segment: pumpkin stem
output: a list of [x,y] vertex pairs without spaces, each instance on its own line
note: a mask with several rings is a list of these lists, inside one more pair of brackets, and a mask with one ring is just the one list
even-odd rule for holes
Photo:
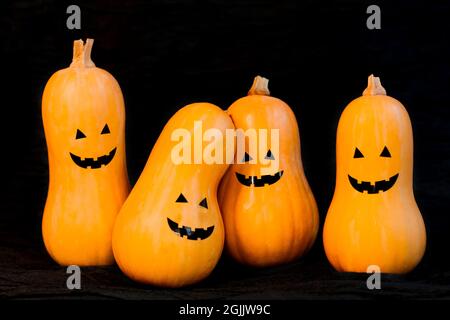
[[270,92],[268,88],[268,84],[269,80],[266,78],[260,76],[256,76],[254,79],[252,86],[249,91],[247,95],[270,95]]
[[95,67],[95,65],[91,59],[91,53],[94,40],[87,38],[85,45],[82,39],[74,41],[73,52],[73,58],[72,62],[70,66],[73,67]]
[[363,91],[363,96],[385,95],[386,95],[386,91],[382,85],[381,86],[380,77],[375,77],[372,73],[368,78],[368,84],[367,88]]

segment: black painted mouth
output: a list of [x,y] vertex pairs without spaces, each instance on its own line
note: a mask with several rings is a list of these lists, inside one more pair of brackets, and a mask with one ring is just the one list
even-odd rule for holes
[[205,229],[203,228],[193,228],[186,226],[179,227],[178,224],[169,218],[167,218],[168,224],[171,230],[176,233],[181,237],[187,236],[186,237],[190,240],[196,240],[198,239],[203,240],[209,237],[212,233],[214,229],[214,226],[211,226]]
[[250,187],[248,186],[262,187],[266,185],[266,184],[269,185],[273,184],[279,180],[282,176],[284,171],[282,170],[272,175],[262,175],[259,179],[258,176],[250,176],[247,178],[242,174],[236,172],[236,176],[239,182],[244,185]]
[[385,192],[391,188],[395,183],[396,182],[399,175],[400,174],[396,174],[388,179],[389,180],[381,180],[377,181],[373,184],[368,181],[363,181],[360,183],[354,178],[352,176],[348,175],[349,181],[353,188],[359,192],[363,193],[365,190],[369,194],[376,194],[380,192],[380,191]]
[[111,162],[114,157],[116,152],[116,148],[115,148],[110,151],[110,153],[99,157],[97,159],[91,158],[85,158],[83,161],[82,158],[71,153],[70,154],[71,157],[74,162],[80,167],[85,169],[89,168],[93,169],[97,169],[107,165]]

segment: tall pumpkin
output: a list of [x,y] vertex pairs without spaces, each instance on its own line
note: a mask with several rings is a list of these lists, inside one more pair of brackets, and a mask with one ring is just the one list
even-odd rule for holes
[[[237,159],[230,167],[222,181],[219,192],[219,198],[225,226],[227,251],[238,261],[244,264],[260,267],[286,263],[303,255],[312,245],[317,235],[319,219],[316,203],[305,176],[301,159],[300,138],[296,117],[288,105],[279,99],[270,96],[267,79],[257,76],[248,95],[234,102],[227,111],[237,128],[245,132],[250,129],[265,130],[268,136],[272,136],[270,130],[277,129],[279,138],[276,142],[267,137],[267,150],[251,150],[250,143],[246,141],[246,153],[242,159]],[[272,170],[270,165],[262,162],[258,152],[270,163],[276,161],[280,164]]]
[[413,169],[413,137],[411,124],[407,111],[399,101],[387,95],[378,78],[371,75],[368,80],[368,86],[362,96],[352,101],[344,110],[339,121],[336,144],[336,163],[337,167],[335,192],[325,222],[323,237],[327,257],[336,270],[347,272],[366,272],[369,265],[377,265],[382,273],[406,273],[413,269],[420,261],[424,253],[426,241],[426,234],[423,220],[415,200],[412,187]]
[[[227,129],[234,129],[233,123],[226,113],[217,106],[207,103],[194,103],[181,109],[168,121],[152,150],[145,167],[119,214],[115,224],[113,236],[113,250],[118,265],[123,272],[133,280],[147,284],[168,287],[179,287],[197,282],[208,276],[218,262],[223,248],[224,236],[223,224],[217,200],[217,190],[219,182],[228,167],[225,160],[209,164],[201,161],[203,156],[213,150],[227,154],[226,145],[223,141]],[[206,136],[213,131],[221,136],[211,140],[212,136]],[[203,133],[207,143],[202,140]]]
[[42,115],[48,151],[49,171],[49,186],[42,224],[43,239],[48,252],[55,261],[62,265],[76,264],[81,266],[98,265],[105,265],[113,263],[113,256],[111,244],[112,230],[115,218],[129,191],[125,154],[125,114],[123,97],[119,86],[113,76],[106,71],[95,66],[90,57],[93,40],[89,38],[84,45],[82,39],[74,42],[73,60],[70,66],[53,74],[45,88],[42,100]]

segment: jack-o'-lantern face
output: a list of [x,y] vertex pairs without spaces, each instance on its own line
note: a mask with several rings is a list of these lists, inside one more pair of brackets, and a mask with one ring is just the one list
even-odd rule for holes
[[[272,174],[246,175],[242,173],[236,171],[235,174],[237,179],[239,183],[247,187],[263,187],[267,185],[271,185],[279,181],[283,174],[283,170],[280,170]],[[242,167],[249,167],[244,169],[245,172],[257,170],[260,171],[259,164],[254,164],[250,163],[255,159],[246,151],[243,158],[240,162]],[[270,161],[276,161],[275,155],[273,153],[269,148],[263,160]]]
[[[397,180],[399,173],[396,173],[392,175],[376,181],[370,181],[360,180],[359,177],[354,177],[348,173],[348,178],[351,185],[355,190],[361,193],[373,194],[377,194],[381,192],[385,192],[392,188]],[[387,146],[384,147],[380,154],[379,153],[379,158],[385,159],[383,160],[387,162],[389,158],[393,158]],[[354,161],[364,161],[365,157],[362,152],[359,148],[355,147],[353,157]]]
[[[97,155],[85,155],[77,154],[69,152],[71,158],[76,165],[84,169],[98,169],[103,166],[107,166],[113,159],[116,153],[116,147],[114,147],[105,153],[101,153]],[[84,142],[90,138],[81,130],[77,128],[74,139],[80,144]],[[103,137],[111,135],[111,132],[108,124],[105,124],[99,135]],[[82,147],[79,149],[83,149]]]
[[[389,110],[389,105],[373,105],[365,104],[367,97],[362,96],[351,103],[343,113],[338,127],[337,148],[337,184],[343,184],[341,190],[346,189],[364,197],[380,197],[384,194],[389,194],[399,189],[398,185],[407,182],[412,169],[412,157],[410,153],[410,146],[401,142],[405,140],[404,136],[408,129],[398,118],[398,114],[388,111],[384,112],[384,109]],[[379,99],[392,100],[392,104],[397,103],[392,98],[381,96],[375,96],[371,99]]]
[[[186,239],[191,240],[202,240],[206,239],[211,236],[214,230],[214,225],[209,226],[205,227],[198,227],[181,225],[177,222],[167,217],[167,222],[170,229],[177,235],[182,238],[186,237]],[[205,197],[198,203],[198,207],[202,209],[197,209],[201,215],[207,213],[208,207],[207,198]],[[180,205],[184,206],[189,205],[188,201],[184,195],[181,192],[175,202]]]

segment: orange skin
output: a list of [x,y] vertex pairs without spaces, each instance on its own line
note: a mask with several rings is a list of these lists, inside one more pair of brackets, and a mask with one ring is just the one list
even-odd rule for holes
[[[195,103],[180,109],[167,123],[153,148],[146,165],[141,175],[116,219],[113,235],[113,250],[118,266],[131,279],[143,283],[166,287],[179,287],[196,283],[209,275],[217,263],[223,250],[224,236],[223,224],[217,201],[217,186],[228,166],[227,164],[175,164],[171,157],[171,151],[178,142],[171,139],[173,131],[180,128],[187,129],[193,135],[194,121],[202,120],[203,131],[213,128],[219,129],[225,135],[225,129],[234,129],[233,123],[223,110],[209,103]],[[192,240],[180,236],[169,228],[168,218],[181,225],[193,228],[206,228],[214,226],[213,232],[208,238]],[[181,192],[189,202],[183,204],[176,201]],[[198,205],[206,196],[208,209]],[[203,146],[210,143],[203,142]]]
[[[236,127],[245,130],[252,128],[259,129],[279,129],[279,151],[277,155],[271,148],[274,157],[279,159],[279,168],[269,174],[283,170],[283,174],[277,182],[262,187],[246,186],[240,183],[236,177],[236,173],[251,176],[261,176],[262,165],[258,160],[256,164],[245,163],[233,163],[224,177],[219,190],[219,199],[224,221],[226,233],[226,248],[230,255],[239,262],[250,266],[263,267],[286,263],[298,258],[307,252],[313,244],[317,235],[319,219],[316,203],[305,176],[301,159],[299,130],[295,116],[287,104],[276,98],[268,96],[268,89],[261,88],[251,91],[249,96],[239,99],[230,106],[227,112],[231,117]],[[261,78],[257,76],[254,86],[261,86]],[[252,158],[257,159],[259,155],[251,154]]]
[[[415,200],[412,187],[413,167],[413,141],[412,128],[407,111],[400,102],[386,95],[378,79],[371,76],[369,80],[369,86],[362,97],[357,98],[348,105],[342,114],[338,125],[336,150],[337,176],[334,196],[326,217],[323,236],[326,254],[330,262],[336,270],[347,272],[366,272],[369,265],[379,265],[381,273],[408,273],[420,262],[425,250],[426,240],[425,226]],[[348,174],[358,180],[373,182],[388,179],[397,174],[398,178],[390,189],[371,194],[358,191],[350,184]],[[380,156],[384,147],[388,148],[391,157]],[[364,157],[354,158],[355,147],[359,149]]]
[[[88,57],[79,57],[89,53],[92,42],[88,41],[85,48],[81,40],[75,42],[75,50],[74,61],[70,67],[59,71],[52,75],[45,88],[42,101],[42,114],[47,144],[50,176],[48,194],[43,216],[42,227],[44,243],[51,257],[62,266],[74,264],[82,266],[107,265],[114,262],[111,244],[112,229],[115,218],[128,194],[129,188],[125,156],[125,113],[122,93],[116,80],[106,71],[95,67]],[[115,156],[106,165],[96,169],[79,167],[72,159],[70,153],[83,158],[94,158],[109,154],[116,147]],[[76,139],[76,130],[81,130],[87,137],[80,139]],[[111,133],[100,134],[106,123]]]

